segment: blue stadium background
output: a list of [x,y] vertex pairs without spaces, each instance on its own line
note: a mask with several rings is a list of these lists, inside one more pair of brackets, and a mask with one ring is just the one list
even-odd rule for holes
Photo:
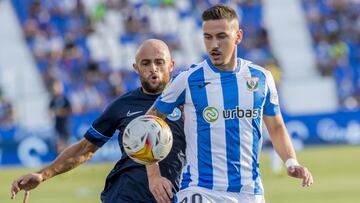
[[[288,78],[284,73],[287,67],[276,53],[277,42],[273,40],[271,29],[267,27],[264,11],[265,1],[256,0],[220,1],[212,1],[134,0],[113,1],[109,0],[94,0],[90,1],[72,0],[57,1],[53,0],[12,0],[10,5],[16,15],[17,22],[21,28],[24,44],[30,52],[42,84],[46,91],[42,94],[51,95],[50,85],[55,81],[59,81],[65,86],[65,94],[69,98],[74,110],[71,120],[72,142],[82,138],[83,133],[95,118],[112,99],[139,86],[138,78],[131,68],[136,48],[144,39],[158,38],[167,42],[176,61],[177,72],[206,57],[202,44],[201,27],[201,12],[210,5],[217,3],[226,3],[232,5],[238,12],[245,37],[239,48],[239,56],[253,61],[271,71],[280,90]],[[360,4],[356,1],[302,0],[300,6],[306,26],[304,31],[311,41],[311,53],[315,65],[314,73],[316,77],[330,79],[335,85],[332,90],[335,96],[336,108],[322,109],[314,111],[291,110],[286,107],[282,108],[287,126],[293,138],[306,145],[337,144],[360,144],[360,82],[359,78],[360,60]],[[19,122],[19,113],[9,90],[1,86],[0,111],[0,166],[15,165],[36,166],[55,158],[54,131],[50,125],[32,128]],[[116,139],[111,139],[91,161],[117,160],[119,155]],[[285,100],[293,95],[280,92],[280,96]],[[322,92],[318,92],[318,97],[322,98]],[[298,94],[295,89],[292,94]],[[6,78],[6,69],[3,74]]]

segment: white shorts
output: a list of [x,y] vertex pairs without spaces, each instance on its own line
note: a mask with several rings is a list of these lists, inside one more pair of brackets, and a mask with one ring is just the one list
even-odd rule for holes
[[263,195],[258,195],[238,193],[232,192],[220,191],[216,191],[201,187],[193,186],[192,186],[180,191],[176,194],[176,202],[179,203],[265,203],[265,200]]

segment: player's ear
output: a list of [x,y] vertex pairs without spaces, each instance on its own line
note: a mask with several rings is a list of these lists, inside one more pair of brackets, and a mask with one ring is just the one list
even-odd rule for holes
[[236,32],[236,42],[235,40],[236,45],[237,45],[241,42],[243,37],[243,33],[242,29],[238,29]]
[[135,71],[135,72],[139,74],[138,67],[136,63],[132,63],[134,64],[132,65]]
[[169,72],[171,73],[173,70],[175,65],[175,61],[173,60],[171,60],[169,66]]

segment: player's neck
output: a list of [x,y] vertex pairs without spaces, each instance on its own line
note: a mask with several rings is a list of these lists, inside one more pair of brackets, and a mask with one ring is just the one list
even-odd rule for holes
[[218,66],[214,66],[217,68],[223,71],[234,71],[237,67],[237,54],[236,50],[235,50],[230,59],[229,63]]

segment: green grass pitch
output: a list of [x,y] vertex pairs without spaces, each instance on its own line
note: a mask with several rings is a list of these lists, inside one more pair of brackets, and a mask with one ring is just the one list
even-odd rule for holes
[[[263,181],[265,189],[266,203],[355,203],[360,202],[360,146],[329,146],[325,147],[308,148],[301,152],[298,152],[298,159],[312,171],[316,182],[309,188],[303,188],[300,181],[286,176],[285,172],[281,175],[271,174],[270,169],[268,155],[266,152],[262,154],[261,167]],[[44,183],[30,194],[30,203],[95,203],[100,202],[99,196],[104,184],[105,177],[112,168],[113,163],[106,163],[102,164],[86,164],[72,171],[49,180]],[[32,170],[21,168],[0,168],[0,203],[17,203],[22,202],[23,192],[19,193],[15,200],[10,200],[10,186],[13,179]]]

